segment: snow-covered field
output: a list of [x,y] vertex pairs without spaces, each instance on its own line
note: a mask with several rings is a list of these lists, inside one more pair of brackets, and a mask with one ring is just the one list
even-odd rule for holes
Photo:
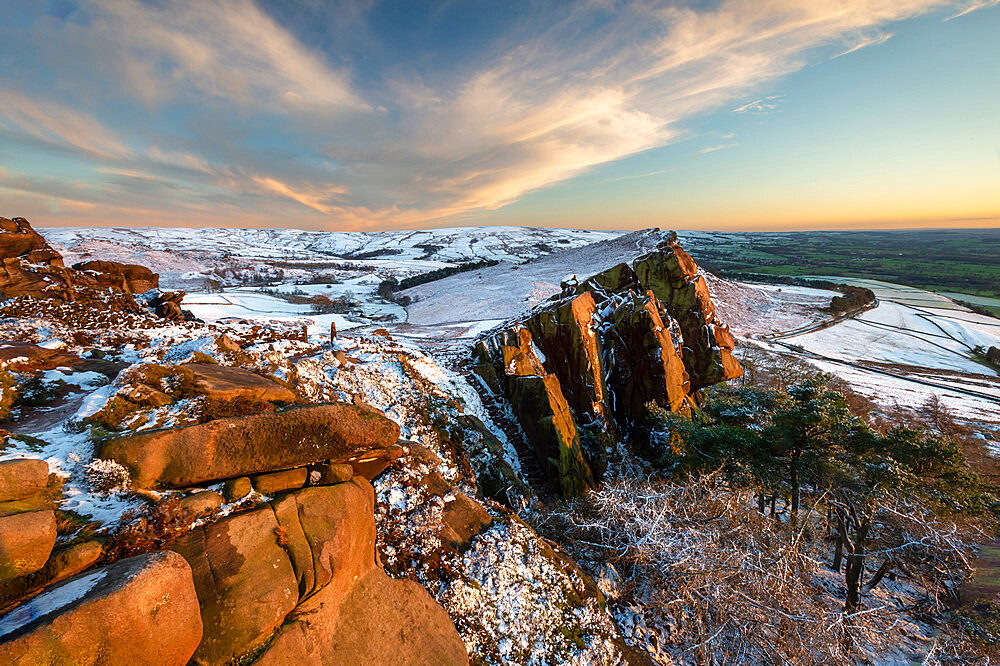
[[919,407],[934,395],[957,416],[972,423],[986,426],[995,433],[993,438],[1000,440],[1000,378],[997,371],[973,357],[973,349],[1000,345],[1000,320],[974,313],[940,295],[909,287],[867,280],[852,281],[872,289],[879,299],[878,307],[831,327],[767,343],[770,348],[798,354],[819,369],[841,377],[861,393],[886,406]]
[[407,309],[409,323],[416,325],[506,319],[520,314],[560,291],[560,283],[574,276],[584,278],[612,267],[620,262],[630,262],[636,255],[653,250],[662,237],[648,231],[637,231],[582,247],[541,257],[520,265],[502,264],[463,273],[408,289],[402,293],[414,300]]

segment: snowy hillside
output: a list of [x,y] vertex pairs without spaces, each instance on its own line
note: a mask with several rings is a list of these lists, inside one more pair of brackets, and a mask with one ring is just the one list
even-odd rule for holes
[[521,265],[502,264],[463,273],[408,289],[403,294],[414,300],[408,308],[408,322],[421,325],[463,321],[502,320],[519,314],[560,291],[560,282],[575,275],[581,279],[609,268],[619,263],[631,261],[635,256],[653,249],[664,238],[660,233],[642,230],[542,257]]
[[622,232],[562,229],[508,227],[449,228],[415,231],[333,232],[275,229],[172,228],[137,227],[133,228],[55,228],[43,230],[45,237],[64,254],[73,257],[107,252],[115,246],[119,248],[118,256],[144,256],[148,253],[165,252],[196,256],[234,257],[247,259],[392,258],[403,260],[419,259],[446,262],[456,262],[480,259],[495,259],[505,261],[522,261],[561,249],[576,247],[617,236]]

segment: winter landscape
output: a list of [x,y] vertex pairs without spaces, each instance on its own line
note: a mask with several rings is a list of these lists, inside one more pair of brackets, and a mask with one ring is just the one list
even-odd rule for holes
[[995,664],[1000,657],[1000,105],[998,0],[386,2],[382,0],[13,0],[0,4],[0,665],[634,666]]
[[[367,632],[398,620],[414,632],[378,649],[410,650],[421,635],[421,661],[496,663],[675,663],[696,649],[695,661],[811,661],[905,663],[929,657],[960,662],[979,650],[958,621],[955,607],[974,586],[977,550],[992,539],[990,519],[933,514],[929,499],[888,489],[835,501],[826,470],[806,454],[798,527],[781,473],[788,453],[770,473],[739,457],[720,429],[773,429],[787,396],[811,386],[809,419],[839,419],[840,438],[861,427],[873,437],[914,437],[935,456],[962,456],[982,477],[974,483],[987,503],[1000,441],[1000,380],[995,363],[976,353],[1000,347],[1000,321],[923,290],[877,282],[844,312],[830,311],[836,289],[721,280],[696,268],[698,240],[657,230],[600,233],[508,228],[341,234],[190,229],[175,240],[156,229],[52,229],[41,236],[21,219],[3,221],[6,270],[3,337],[7,514],[32,526],[7,547],[4,633],[23,636],[2,649],[70,656],[96,640],[90,623],[107,622],[90,603],[141,603],[99,586],[104,570],[128,562],[139,585],[182,586],[168,627],[142,606],[134,620],[203,664],[239,659],[349,663]],[[873,522],[856,621],[844,614],[849,585],[832,558],[857,536],[848,522],[841,540],[831,515],[842,503]],[[148,553],[184,554],[193,576],[179,584],[181,561]],[[59,622],[82,628],[78,637],[59,636]],[[691,320],[710,337],[695,343]],[[157,655],[163,644],[155,637],[145,649]],[[214,424],[240,434],[229,441]]]

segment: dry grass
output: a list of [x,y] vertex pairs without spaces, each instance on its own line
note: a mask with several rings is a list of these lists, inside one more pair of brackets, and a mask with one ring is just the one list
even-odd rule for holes
[[[662,663],[767,664],[855,664],[896,649],[910,654],[921,648],[904,633],[906,625],[895,605],[870,598],[858,613],[844,613],[843,578],[829,567],[832,558],[825,513],[809,511],[801,517],[797,528],[757,513],[753,493],[730,487],[715,473],[684,483],[657,483],[632,479],[609,483],[580,500],[551,510],[539,518],[539,529],[563,542],[578,561],[593,563],[596,570],[611,563],[623,578],[622,590],[613,603],[619,608],[640,608],[647,634],[637,642]],[[924,586],[935,581],[908,580],[913,602],[928,612],[943,613],[933,591]],[[954,642],[939,646],[939,658],[964,647]],[[967,572],[945,571],[952,582]],[[965,550],[958,532],[950,537]]]

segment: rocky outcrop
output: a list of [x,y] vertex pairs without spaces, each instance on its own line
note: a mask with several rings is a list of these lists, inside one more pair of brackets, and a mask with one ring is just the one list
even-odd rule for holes
[[692,388],[697,389],[741,376],[742,368],[732,354],[735,342],[726,325],[717,319],[704,276],[700,275],[697,263],[679,246],[674,236],[657,251],[639,258],[634,262],[633,267],[640,284],[654,294],[663,304],[668,314],[678,323],[683,338],[684,362],[691,379]]
[[[494,391],[508,396],[517,418],[541,465],[567,496],[578,494],[593,483],[593,474],[583,455],[576,420],[572,415],[559,377],[547,369],[529,329],[518,324],[476,344],[479,361],[476,371]],[[574,300],[539,315],[541,322],[531,321],[536,330],[556,330],[561,319],[576,322],[578,310],[574,310]],[[573,344],[568,339],[564,345],[560,339],[559,349],[554,351],[550,364],[563,370],[577,367],[573,361],[588,363],[590,357],[585,350],[577,354],[568,350]],[[588,397],[596,392],[584,379],[575,384],[580,401],[589,406]],[[575,339],[583,341],[585,334],[578,334]],[[546,339],[556,341],[555,333]]]
[[155,296],[149,303],[157,315],[169,321],[183,321],[193,319],[193,315],[181,308],[181,304],[185,295],[184,292],[179,291],[177,292],[163,292]]
[[44,238],[31,228],[27,220],[23,218],[8,219],[0,217],[0,298],[11,298],[26,295],[42,298],[55,297],[70,301],[72,294],[72,286],[66,277],[72,272],[64,267],[61,255],[48,245]]
[[[227,421],[220,436],[193,429],[184,447],[158,449],[212,475],[235,459],[267,471],[225,483],[227,500],[244,499],[252,487],[271,498],[254,495],[219,518],[224,498],[212,489],[161,495],[156,510],[174,533],[167,542],[155,542],[172,550],[143,555],[79,574],[103,555],[100,542],[82,540],[49,556],[56,536],[53,510],[35,511],[40,492],[47,491],[48,468],[43,461],[0,462],[0,531],[0,605],[18,600],[43,585],[52,586],[0,618],[0,663],[164,664],[291,663],[341,664],[345,663],[468,664],[466,649],[449,616],[418,583],[389,579],[377,560],[373,488],[344,457],[369,466],[377,452],[397,449],[398,426],[370,408],[347,405],[322,405],[268,414]],[[443,482],[442,542],[454,550],[488,527],[492,519],[479,503]],[[37,556],[27,545],[11,558],[5,527],[8,520],[29,521],[11,532],[21,539],[39,541]],[[189,461],[190,444],[197,440],[209,446]],[[3,568],[9,559],[21,566],[12,579]],[[49,524],[42,528],[33,519],[44,512]],[[281,468],[319,458],[319,464]],[[125,551],[109,547],[109,558]],[[2,512],[11,507],[18,509],[8,517]],[[258,437],[247,447],[235,445]],[[54,582],[79,573],[61,585]]]
[[559,377],[563,393],[569,405],[579,414],[586,414],[593,418],[603,418],[606,389],[604,378],[601,373],[602,338],[594,328],[597,304],[591,291],[584,291],[578,296],[566,298],[554,307],[543,310],[524,322],[531,335],[531,341],[543,350],[549,371]]
[[614,335],[608,335],[603,365],[607,370],[609,383],[613,388],[612,402],[615,421],[628,432],[643,415],[647,404],[651,401],[667,407],[674,413],[687,413],[692,403],[691,386],[687,370],[682,359],[681,344],[682,337],[677,322],[666,315],[658,299],[651,292],[641,293],[630,290],[622,299],[608,320]]
[[188,662],[202,638],[203,628],[190,568],[185,559],[173,552],[158,552],[131,558],[79,575],[43,592],[0,618],[0,664],[70,664],[120,666],[132,664],[182,666]]
[[76,271],[84,273],[93,278],[99,287],[116,289],[132,294],[141,294],[159,287],[159,276],[146,267],[134,264],[125,264],[109,261],[88,261],[75,264],[71,267]]
[[63,266],[61,255],[48,245],[42,236],[33,230],[25,218],[17,218],[9,219],[0,217],[0,257],[6,258],[22,258],[33,264],[43,264],[51,266]]
[[275,499],[261,508],[237,514],[195,529],[173,548],[191,563],[204,626],[211,627],[193,655],[193,664],[220,664],[245,659],[259,651],[252,663],[265,664],[309,663],[322,664],[428,663],[467,664],[465,648],[447,615],[418,584],[388,579],[375,558],[374,492],[366,480],[356,477],[347,483],[299,489]]
[[374,409],[350,404],[324,404],[234,418],[224,418],[197,425],[138,433],[102,442],[96,446],[96,457],[113,460],[125,466],[129,472],[133,486],[139,488],[175,488],[298,467],[333,459],[338,463],[364,460],[370,452],[394,446],[400,434],[399,426]]
[[732,355],[734,340],[724,323],[717,318],[705,281],[696,264],[671,235],[654,252],[638,257],[631,266],[623,263],[579,282],[575,280],[564,283],[562,293],[513,324],[478,341],[474,349],[476,372],[491,391],[508,399],[519,424],[553,482],[564,495],[578,494],[603,474],[610,452],[598,441],[627,439],[643,416],[651,401],[684,415],[696,405],[697,389],[742,375],[742,368]]
[[[89,261],[75,264],[70,268],[65,266],[61,255],[23,218],[0,218],[0,300],[24,297],[36,299],[53,299],[64,302],[83,301],[105,309],[140,313],[145,308],[132,297],[158,287],[158,275],[146,267],[110,261]],[[183,316],[178,303],[176,310]]]

